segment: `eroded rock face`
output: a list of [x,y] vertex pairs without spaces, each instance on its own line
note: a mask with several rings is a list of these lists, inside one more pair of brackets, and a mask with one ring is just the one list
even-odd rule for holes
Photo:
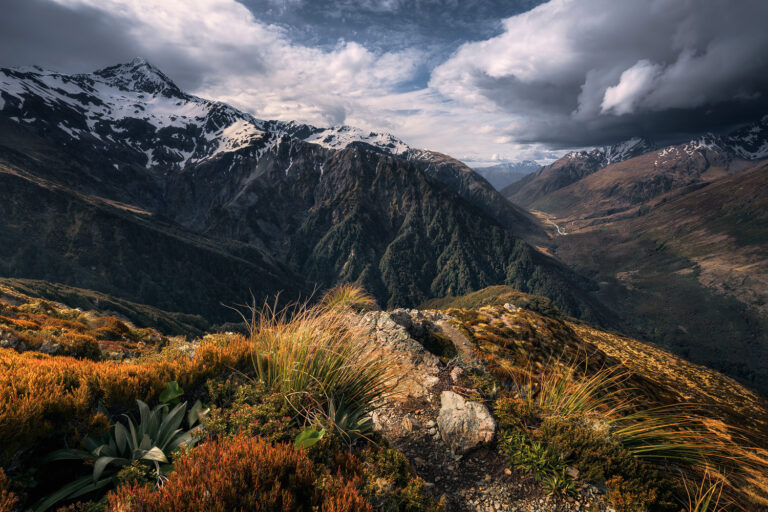
[[395,318],[404,323],[405,314],[397,310],[391,313],[380,311],[369,312],[361,318],[361,324],[370,329],[368,333],[377,345],[393,358],[393,364],[400,368],[397,386],[397,393],[402,398],[423,398],[430,399],[429,390],[439,382],[438,374],[441,364],[438,358],[427,350],[409,334],[408,329],[398,322]]
[[441,396],[441,406],[437,421],[441,437],[451,450],[454,455],[462,455],[484,443],[490,442],[494,437],[496,426],[495,422],[487,408],[482,403],[467,401],[460,395],[451,391],[442,391]]

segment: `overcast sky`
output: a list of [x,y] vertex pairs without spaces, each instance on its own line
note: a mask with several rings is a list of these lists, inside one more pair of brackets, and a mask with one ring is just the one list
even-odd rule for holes
[[389,131],[414,146],[441,151],[475,164],[504,160],[551,160],[565,149],[605,145],[639,134],[657,141],[672,141],[706,130],[719,131],[768,113],[768,0],[510,0],[3,0],[0,21],[0,67],[38,65],[64,72],[87,72],[142,55],[190,93],[227,102],[265,119],[296,120],[322,126],[342,123],[377,131]]

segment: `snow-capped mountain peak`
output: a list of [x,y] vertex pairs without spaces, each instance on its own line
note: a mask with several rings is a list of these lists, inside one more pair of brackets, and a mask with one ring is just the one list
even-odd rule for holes
[[410,150],[409,145],[389,134],[366,131],[345,125],[321,128],[295,122],[263,121],[223,103],[195,97],[180,90],[168,76],[141,57],[129,62],[108,67],[89,74],[70,75],[36,68],[0,69],[0,115],[6,118],[87,153],[124,154],[130,163],[166,170],[175,170],[213,158],[219,154],[233,152],[254,145],[263,153],[287,137],[337,151],[355,143],[365,143],[393,155],[402,155]]
[[158,69],[142,58],[138,57],[127,63],[111,66],[97,71],[92,74],[101,78],[106,83],[114,87],[129,91],[153,94],[162,94],[166,96],[181,94],[181,92],[174,82]]
[[760,121],[737,130],[726,137],[726,142],[731,150],[738,156],[742,158],[751,160],[764,158],[768,157],[768,115],[762,117]]

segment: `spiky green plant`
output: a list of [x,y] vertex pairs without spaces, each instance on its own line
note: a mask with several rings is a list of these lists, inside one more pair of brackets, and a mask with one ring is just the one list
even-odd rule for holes
[[[64,460],[81,460],[93,463],[93,470],[92,474],[73,481],[42,500],[33,508],[34,512],[43,512],[62,500],[75,498],[118,483],[116,476],[120,468],[127,466],[136,461],[150,465],[154,468],[156,478],[161,481],[169,468],[172,454],[183,446],[192,446],[197,441],[191,429],[198,419],[202,407],[198,402],[187,412],[187,402],[176,405],[171,411],[165,403],[152,409],[144,402],[138,399],[139,419],[137,423],[129,416],[124,414],[125,422],[114,423],[109,431],[100,439],[86,438],[84,444],[86,450],[72,449],[59,450],[49,455],[49,461]],[[180,428],[186,418],[190,430]]]
[[559,495],[563,496],[576,494],[576,484],[564,467],[558,470],[550,472],[543,477],[541,481],[543,487],[548,494],[553,495]]

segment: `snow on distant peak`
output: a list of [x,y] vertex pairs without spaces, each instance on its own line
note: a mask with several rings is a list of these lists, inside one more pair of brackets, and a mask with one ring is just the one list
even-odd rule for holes
[[721,138],[711,133],[706,133],[692,140],[684,145],[684,150],[688,152],[705,150],[721,152],[725,150],[726,143]]
[[624,161],[649,151],[653,148],[646,139],[639,137],[634,137],[627,140],[603,149],[606,166],[616,163]]
[[46,71],[40,68],[0,69],[0,112],[11,120],[30,125],[36,121],[43,130],[47,119],[54,119],[59,135],[104,149],[116,144],[142,154],[147,167],[182,168],[214,157],[219,154],[236,151],[255,143],[262,149],[272,146],[287,137],[335,150],[343,149],[354,143],[365,143],[393,155],[402,156],[411,149],[406,143],[389,134],[366,131],[345,125],[320,128],[295,122],[263,121],[223,103],[203,99],[184,93],[163,73],[144,59],[137,58],[129,62],[108,67],[89,74],[65,74]]
[[322,129],[318,129],[304,139],[307,142],[319,145],[329,149],[343,149],[355,142],[362,142],[376,147],[394,155],[400,155],[406,152],[411,148],[402,141],[387,133],[367,132],[358,128],[342,125]]
[[760,121],[739,129],[733,132],[726,137],[726,142],[731,151],[741,158],[752,160],[766,158],[768,157],[768,114],[760,119]]
[[226,152],[233,152],[247,146],[256,139],[263,137],[264,131],[260,130],[255,124],[244,119],[239,119],[213,135],[214,138],[219,140],[219,148],[213,153],[216,154]]

